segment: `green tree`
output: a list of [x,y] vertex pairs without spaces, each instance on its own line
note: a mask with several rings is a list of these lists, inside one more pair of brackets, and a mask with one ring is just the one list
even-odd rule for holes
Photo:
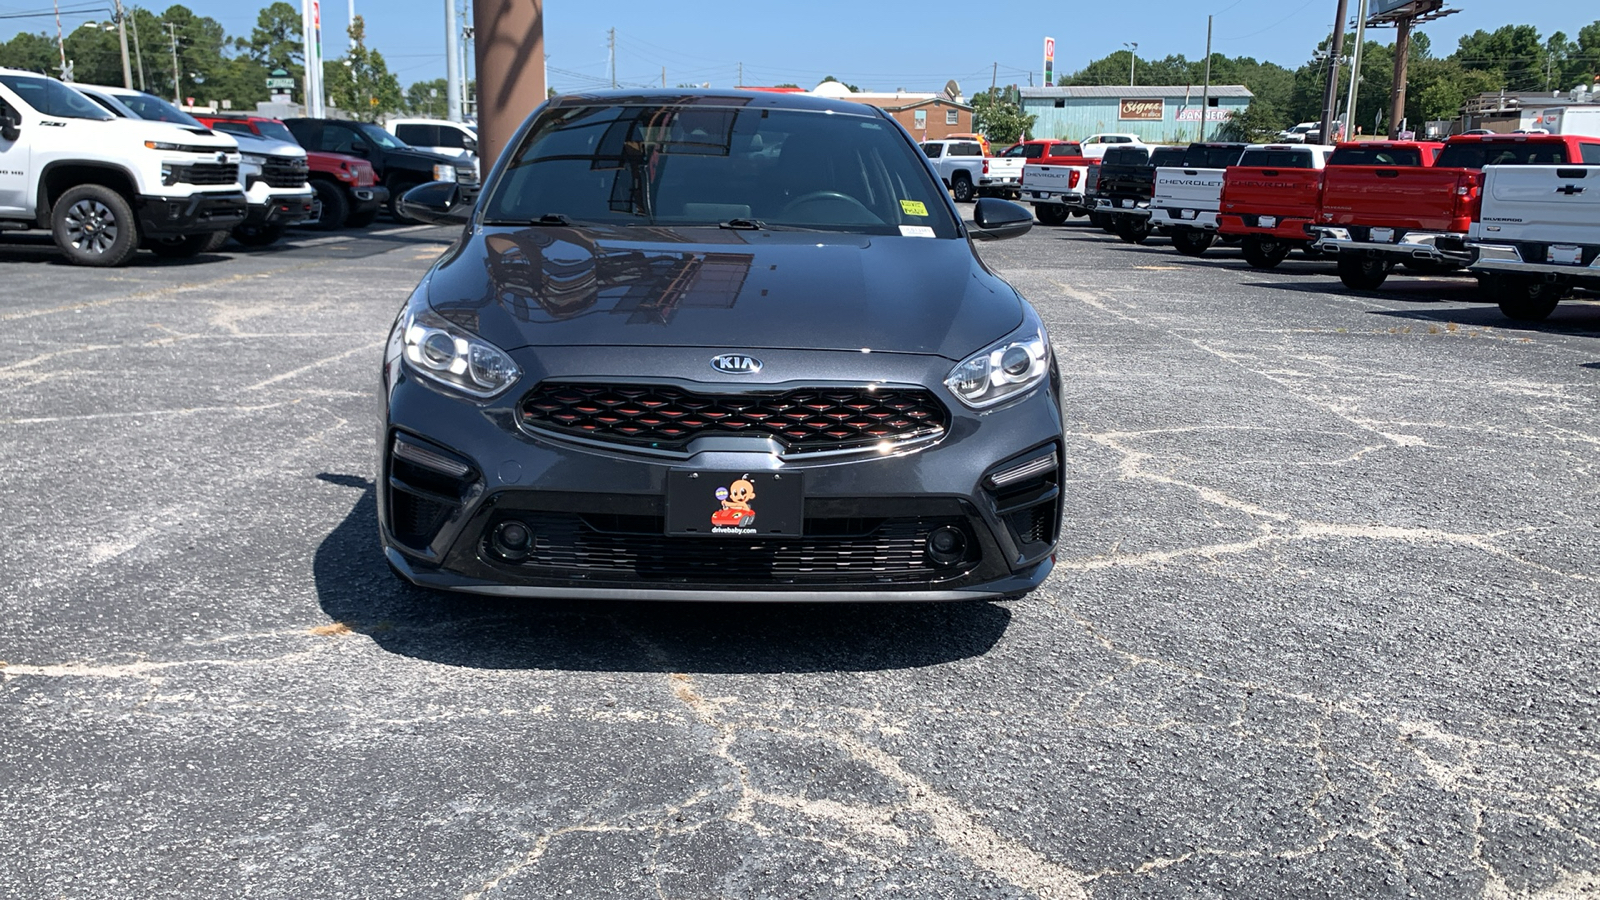
[[1021,139],[1028,134],[1038,117],[1022,113],[1016,88],[1012,86],[1002,89],[990,89],[980,93],[972,98],[975,131],[986,135],[994,145],[1008,145]]
[[1505,89],[1515,91],[1542,90],[1545,79],[1546,49],[1536,28],[1530,25],[1504,25],[1492,32],[1480,30],[1461,37],[1456,52],[1450,57],[1468,71],[1487,72],[1500,72]]
[[236,50],[270,70],[280,68],[297,75],[303,74],[303,32],[301,14],[294,6],[282,0],[277,0],[258,13],[257,22],[249,38],[237,38],[232,42]]
[[429,80],[414,82],[406,89],[405,108],[410,114],[435,118],[443,118],[448,108],[447,80],[441,77]]
[[55,41],[43,34],[31,33],[19,33],[0,45],[0,66],[54,75],[59,75],[60,57]]
[[364,20],[358,14],[349,27],[350,47],[345,56],[329,62],[325,67],[326,92],[331,104],[364,121],[377,121],[382,115],[404,108],[405,99],[397,79],[388,69],[381,53],[365,47]]
[[837,82],[842,83],[853,93],[861,92],[861,88],[852,84],[841,82],[837,78],[832,75],[827,75],[821,80],[824,82]]

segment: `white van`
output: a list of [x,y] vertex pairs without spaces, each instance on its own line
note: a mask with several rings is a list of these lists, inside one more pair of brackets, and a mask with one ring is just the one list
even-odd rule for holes
[[447,120],[412,118],[390,119],[384,127],[403,142],[417,149],[470,161],[476,171],[478,167],[477,156],[478,143],[475,129],[468,125]]

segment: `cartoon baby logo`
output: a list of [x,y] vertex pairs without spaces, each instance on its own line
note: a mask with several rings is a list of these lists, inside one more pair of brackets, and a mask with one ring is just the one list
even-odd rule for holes
[[715,531],[738,529],[742,531],[753,526],[756,514],[752,504],[756,495],[754,483],[747,477],[735,480],[727,487],[717,487],[715,494],[722,507],[713,513],[711,521]]

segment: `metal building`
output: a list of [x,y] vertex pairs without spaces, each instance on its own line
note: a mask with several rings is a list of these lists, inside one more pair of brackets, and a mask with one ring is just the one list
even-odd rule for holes
[[[1102,132],[1135,134],[1148,143],[1183,143],[1197,139],[1202,105],[1202,86],[1088,86],[1020,88],[1023,112],[1037,117],[1031,133],[1032,137],[1078,139]],[[1254,95],[1243,85],[1213,85],[1209,89],[1208,135],[1215,134],[1218,127],[1248,106]]]

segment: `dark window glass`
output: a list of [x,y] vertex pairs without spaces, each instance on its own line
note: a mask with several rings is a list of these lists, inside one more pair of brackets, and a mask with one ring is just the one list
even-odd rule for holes
[[257,124],[261,136],[291,143],[298,143],[297,139],[284,124],[276,121],[265,121]]
[[541,116],[506,161],[506,169],[483,206],[488,223],[516,224],[559,213],[576,222],[615,225],[712,225],[735,218],[756,219],[771,228],[815,229],[894,235],[904,226],[929,227],[937,237],[955,237],[958,225],[948,210],[946,191],[930,174],[898,130],[875,116],[699,105],[596,106],[551,108]]
[[1423,163],[1421,150],[1414,148],[1338,147],[1328,161],[1328,165],[1342,165],[1420,167]]
[[926,143],[921,145],[923,152],[931,159],[939,158],[943,150],[943,145],[938,143]]
[[80,93],[53,79],[12,74],[0,74],[0,81],[18,95],[21,99],[38,112],[49,116],[98,120],[109,120],[115,117]]
[[1585,144],[1581,145],[1582,163],[1593,165],[1600,164],[1600,144]]
[[1064,99],[1055,99],[1053,105],[1054,108],[1065,108],[1065,103]]
[[1225,168],[1232,165],[1236,165],[1242,152],[1242,147],[1191,145],[1184,156],[1182,164],[1184,168]]
[[395,133],[399,139],[412,146],[437,146],[439,130],[437,126],[420,124],[404,124],[396,126]]
[[1313,168],[1314,164],[1311,152],[1307,150],[1258,149],[1245,151],[1236,165],[1248,167],[1277,168]]
[[1038,158],[1039,154],[1034,148],[1038,145],[1019,144],[1012,147],[1008,148],[999,155],[1003,158]]
[[983,156],[982,146],[975,142],[962,142],[949,145],[949,150],[948,155],[953,156]]
[[235,134],[252,135],[253,133],[248,124],[242,122],[218,121],[212,127],[213,130]]
[[1074,143],[1056,143],[1050,145],[1048,155],[1053,157],[1058,156],[1080,156],[1082,152],[1080,144]]
[[1480,169],[1489,165],[1561,165],[1568,162],[1565,145],[1557,143],[1490,143],[1472,142],[1449,145],[1442,151],[1435,164],[1439,168]]
[[[431,145],[451,149],[464,149],[464,133],[457,128],[448,126],[437,126],[437,133],[436,143]],[[407,143],[415,144],[415,142],[407,141]]]
[[135,93],[115,96],[117,100],[135,112],[143,120],[166,122],[196,128],[205,128],[198,120],[169,102],[149,94]]
[[1160,147],[1151,152],[1150,163],[1157,167],[1172,167],[1183,165],[1184,159],[1187,153],[1186,149],[1181,147]]
[[[1143,166],[1149,161],[1148,151],[1141,147],[1114,147],[1107,150],[1103,159],[1104,165],[1131,166]],[[1178,157],[1181,162],[1181,151]]]

